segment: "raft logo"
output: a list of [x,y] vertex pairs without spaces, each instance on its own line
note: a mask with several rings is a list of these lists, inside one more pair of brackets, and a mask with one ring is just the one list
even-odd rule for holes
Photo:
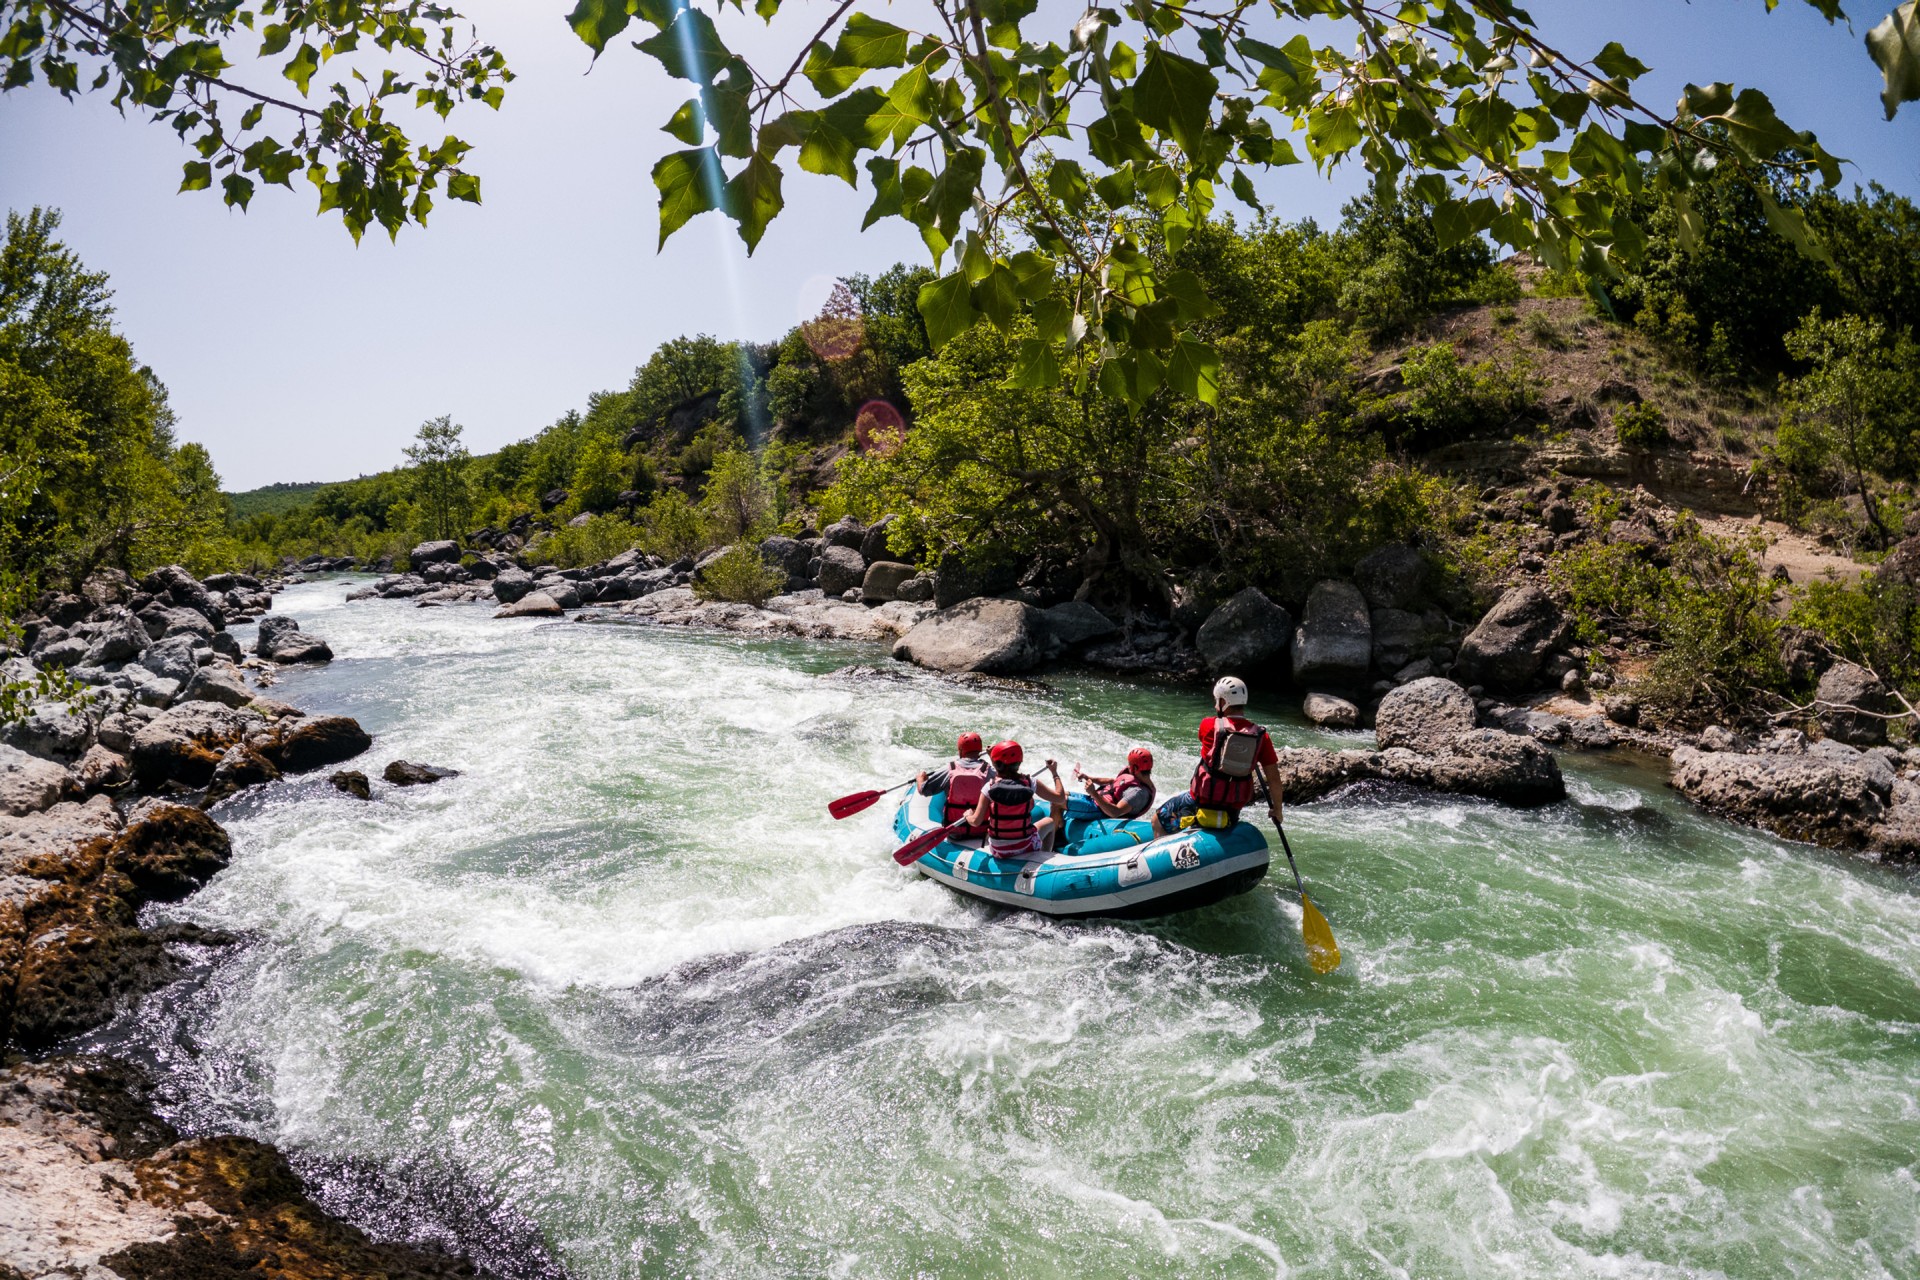
[[1173,868],[1179,871],[1190,870],[1199,866],[1200,856],[1196,848],[1191,844],[1187,844],[1174,848],[1171,852],[1171,860]]

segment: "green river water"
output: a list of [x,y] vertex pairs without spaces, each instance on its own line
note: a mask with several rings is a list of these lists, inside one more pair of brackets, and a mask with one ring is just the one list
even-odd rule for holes
[[[508,1206],[574,1277],[1920,1277],[1920,895],[1910,879],[1703,818],[1626,760],[1567,759],[1572,801],[1526,813],[1455,799],[1372,793],[1292,809],[1289,834],[1347,958],[1328,979],[1305,966],[1295,901],[1278,877],[1219,907],[1149,924],[1057,924],[975,905],[891,863],[887,804],[836,825],[825,800],[906,777],[967,727],[1109,771],[1136,740],[1153,745],[1175,785],[1190,765],[1202,694],[1065,674],[1049,696],[966,690],[917,672],[864,680],[833,674],[852,663],[891,666],[878,648],[755,641],[634,627],[494,621],[486,609],[343,601],[339,580],[289,589],[276,605],[331,642],[339,660],[286,678],[278,694],[311,710],[351,713],[378,736],[368,773],[396,756],[460,768],[460,778],[357,802],[309,776],[224,805],[236,857],[205,891],[164,914],[255,936],[189,1003],[169,1070],[200,1112],[314,1156],[456,1170],[471,1195]],[[1259,702],[1285,742],[1338,742]]]

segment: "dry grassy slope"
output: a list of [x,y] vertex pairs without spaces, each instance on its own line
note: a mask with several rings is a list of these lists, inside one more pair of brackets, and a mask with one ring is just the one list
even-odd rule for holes
[[[1528,297],[1511,304],[1459,308],[1431,318],[1416,332],[1376,353],[1364,377],[1375,386],[1393,386],[1395,370],[1411,348],[1437,341],[1450,342],[1464,363],[1523,363],[1540,382],[1544,417],[1433,451],[1420,460],[1429,466],[1492,484],[1521,484],[1555,474],[1597,480],[1620,488],[1642,487],[1667,506],[1692,512],[1710,532],[1729,538],[1761,533],[1767,542],[1766,563],[1782,565],[1795,583],[1823,577],[1856,578],[1869,567],[1759,513],[1750,465],[1774,435],[1779,409],[1772,395],[1712,386],[1695,376],[1642,332],[1595,315],[1585,299]],[[1648,402],[1663,410],[1672,445],[1656,451],[1627,451],[1618,442],[1613,419],[1620,408]]]

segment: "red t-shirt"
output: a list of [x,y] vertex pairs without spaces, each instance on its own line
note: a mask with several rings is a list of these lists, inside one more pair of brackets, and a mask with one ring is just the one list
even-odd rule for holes
[[[1224,718],[1235,728],[1260,728],[1247,718],[1239,716],[1209,717],[1201,721],[1198,731],[1202,760],[1210,758],[1213,746],[1216,723],[1218,719]],[[1261,739],[1256,758],[1257,766],[1277,765],[1277,753],[1268,734],[1262,728]]]

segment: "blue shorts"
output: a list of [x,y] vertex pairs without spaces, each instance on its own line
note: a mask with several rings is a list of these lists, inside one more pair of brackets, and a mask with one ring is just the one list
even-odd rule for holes
[[1162,803],[1154,813],[1160,829],[1165,832],[1178,831],[1181,827],[1182,819],[1191,817],[1197,813],[1198,806],[1189,793],[1183,791]]

